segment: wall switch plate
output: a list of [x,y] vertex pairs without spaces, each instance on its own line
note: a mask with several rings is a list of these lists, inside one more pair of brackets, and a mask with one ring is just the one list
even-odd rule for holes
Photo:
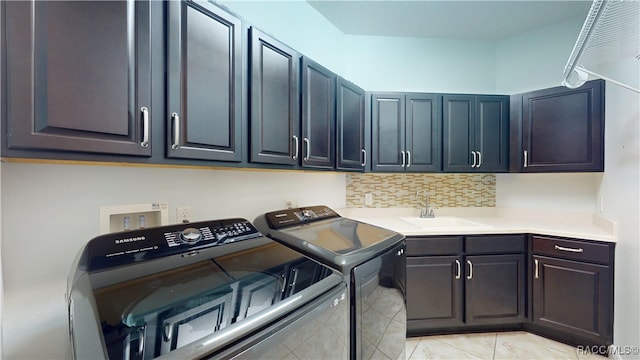
[[365,193],[365,204],[366,206],[370,206],[373,205],[373,197],[371,193],[367,193],[366,195]]
[[176,221],[179,223],[188,223],[191,221],[192,215],[192,208],[189,206],[178,206],[176,209]]

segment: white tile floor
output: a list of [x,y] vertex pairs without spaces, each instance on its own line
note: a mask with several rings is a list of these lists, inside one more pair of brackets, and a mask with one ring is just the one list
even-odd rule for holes
[[519,331],[515,332],[481,333],[449,335],[439,335],[407,338],[406,345],[406,356],[407,360],[430,359],[533,359],[539,360],[543,359],[592,360],[603,360],[607,358],[601,356],[580,354],[575,347],[547,339],[527,332]]

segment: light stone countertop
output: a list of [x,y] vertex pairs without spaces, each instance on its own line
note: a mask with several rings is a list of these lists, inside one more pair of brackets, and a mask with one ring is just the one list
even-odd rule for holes
[[541,209],[524,209],[494,207],[490,208],[447,208],[435,209],[435,219],[419,219],[420,210],[415,208],[345,208],[336,210],[341,216],[383,227],[410,236],[450,235],[493,234],[503,234],[526,233],[611,242],[616,242],[617,238],[616,223],[598,214],[575,212],[553,211]]

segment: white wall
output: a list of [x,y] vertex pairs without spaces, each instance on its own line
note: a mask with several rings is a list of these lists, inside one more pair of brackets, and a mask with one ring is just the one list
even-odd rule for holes
[[[640,347],[640,268],[640,196],[640,94],[607,82],[606,91],[605,172],[599,188],[598,196],[603,198],[604,215],[616,220],[618,225],[618,242],[616,246],[614,344],[620,346],[633,346]],[[616,80],[621,80],[640,89],[640,67],[635,59],[605,65],[601,70]],[[636,354],[627,358],[637,358]]]
[[347,68],[346,73],[348,77],[368,91],[404,91],[427,92],[473,93],[492,94],[496,92],[495,81],[496,77],[495,68],[496,63],[494,42],[387,37],[357,36],[347,36],[346,43]]
[[325,204],[337,208],[345,206],[345,175],[331,172],[236,171],[232,170],[146,168],[107,166],[59,165],[4,163],[2,167],[2,251],[5,280],[5,295],[3,359],[39,359],[65,358],[67,329],[64,301],[67,275],[74,257],[83,245],[99,233],[99,206],[148,203],[161,201],[170,203],[170,222],[175,223],[175,206],[188,205],[193,208],[193,221],[234,217],[243,217],[252,221],[260,213],[285,207],[285,199],[293,200],[300,205]]
[[272,1],[250,1],[218,0],[217,2],[236,14],[240,15],[244,20],[289,46],[338,74],[345,76],[345,52],[344,35],[315,9],[304,0]]
[[[605,110],[605,173],[592,174],[498,174],[496,180],[496,206],[600,212],[617,222],[619,235],[616,248],[614,326],[614,344],[621,346],[640,346],[640,280],[639,276],[640,240],[639,210],[640,192],[640,95],[607,82]],[[506,93],[515,93],[559,85],[562,79],[562,71],[579,32],[582,19],[577,19],[534,31],[500,42],[498,46],[497,88]],[[640,88],[640,75],[637,61],[632,59],[607,65],[597,70],[610,77],[623,80]]]
[[512,94],[561,85],[562,75],[565,64],[571,52],[584,20],[583,18],[576,18],[535,30],[516,36],[498,42],[496,49],[496,85],[498,90],[506,94]]
[[551,209],[561,211],[596,212],[596,202],[595,197],[602,175],[601,173],[574,173],[570,174],[496,174],[496,206],[514,208],[545,209]]
[[[527,91],[557,86],[561,84],[563,70],[584,20],[577,18],[531,31],[499,42],[496,47],[497,54],[496,79],[498,91],[507,94],[514,94]],[[586,212],[595,212],[597,207],[597,186],[603,174],[496,174],[496,206],[527,208],[546,208]]]

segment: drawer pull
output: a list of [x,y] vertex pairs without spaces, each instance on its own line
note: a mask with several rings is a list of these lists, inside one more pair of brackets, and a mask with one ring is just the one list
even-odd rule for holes
[[469,275],[467,277],[468,280],[471,280],[473,277],[473,265],[471,261],[467,260],[467,264],[469,265]]
[[585,251],[581,248],[569,248],[556,245],[554,246],[555,250],[557,250],[571,252],[578,253],[582,253]]
[[455,261],[456,265],[456,272],[455,279],[460,279],[461,277],[461,265],[460,261],[456,259]]
[[538,259],[534,259],[535,267],[535,275],[534,277],[535,279],[539,279],[539,263]]

